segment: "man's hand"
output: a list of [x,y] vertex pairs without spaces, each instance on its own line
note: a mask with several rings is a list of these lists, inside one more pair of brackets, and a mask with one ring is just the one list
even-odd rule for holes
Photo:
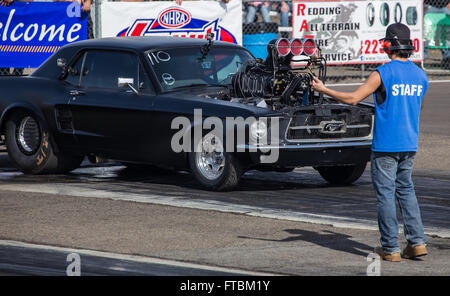
[[374,92],[382,83],[380,76],[378,71],[373,71],[365,83],[359,87],[356,91],[352,92],[342,92],[333,90],[328,88],[324,86],[323,82],[316,77],[313,78],[312,84],[312,88],[317,91],[325,94],[332,97],[341,102],[346,104],[355,105],[362,101],[368,96]]
[[325,86],[321,80],[317,77],[315,76],[313,77],[312,86],[313,90],[320,92],[325,92],[327,88]]
[[290,9],[286,2],[282,1],[284,2],[281,2],[281,12],[289,12]]
[[[182,1],[184,0],[175,0],[176,4],[181,6],[182,5]],[[221,2],[225,3],[225,4],[229,3],[230,0],[221,0]]]
[[14,2],[14,0],[0,0],[0,5],[3,6],[8,6]]
[[91,10],[91,0],[84,0],[83,3],[82,7],[82,11],[87,12]]

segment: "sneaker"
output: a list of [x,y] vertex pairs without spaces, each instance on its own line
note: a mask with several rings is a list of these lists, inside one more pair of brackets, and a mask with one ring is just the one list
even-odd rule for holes
[[401,260],[400,252],[389,254],[391,253],[385,253],[381,247],[376,247],[374,250],[374,252],[380,256],[382,260],[393,262],[400,262]]
[[408,259],[423,256],[427,255],[427,251],[425,245],[412,246],[408,245],[407,245],[405,249],[403,250],[402,257],[406,259]]

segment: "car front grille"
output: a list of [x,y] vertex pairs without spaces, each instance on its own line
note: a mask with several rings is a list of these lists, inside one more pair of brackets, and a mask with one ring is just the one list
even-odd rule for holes
[[286,140],[294,142],[329,142],[357,140],[366,140],[371,139],[373,124],[373,116],[370,112],[366,112],[355,108],[347,108],[345,109],[330,109],[317,116],[316,110],[306,110],[295,112],[291,120],[286,133]]

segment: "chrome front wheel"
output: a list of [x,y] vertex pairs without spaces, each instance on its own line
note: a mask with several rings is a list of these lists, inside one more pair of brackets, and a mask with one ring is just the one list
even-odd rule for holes
[[223,174],[225,166],[225,156],[222,141],[217,137],[211,134],[208,134],[200,141],[197,147],[196,153],[195,160],[196,165],[199,171],[206,179],[211,180],[215,180],[219,178]]
[[224,191],[233,189],[238,183],[243,171],[241,164],[235,157],[233,153],[224,152],[223,140],[210,132],[194,145],[194,151],[188,154],[189,165],[192,172],[198,182],[205,188],[216,191]]

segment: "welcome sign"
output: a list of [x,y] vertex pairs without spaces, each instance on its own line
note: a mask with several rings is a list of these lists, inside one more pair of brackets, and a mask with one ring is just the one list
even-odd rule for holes
[[50,56],[65,44],[81,40],[87,39],[87,17],[85,13],[75,13],[80,10],[71,2],[15,2],[7,7],[1,7],[0,12],[0,67],[31,68],[35,68],[39,66]]

